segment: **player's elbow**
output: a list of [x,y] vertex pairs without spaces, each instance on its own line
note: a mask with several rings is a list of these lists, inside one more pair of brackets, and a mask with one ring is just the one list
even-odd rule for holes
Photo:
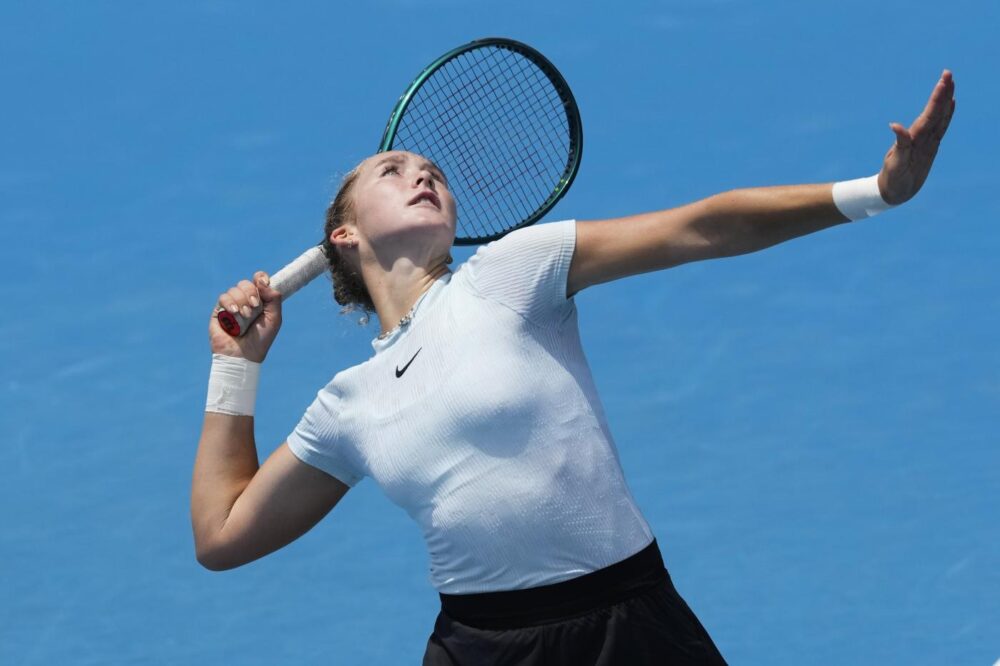
[[224,571],[234,569],[245,563],[244,561],[234,558],[219,550],[201,549],[196,549],[196,558],[199,564],[210,571]]
[[205,568],[211,571],[223,571],[237,568],[249,560],[238,558],[232,548],[226,548],[224,544],[205,538],[195,537],[195,556],[198,563]]
[[206,569],[213,571],[223,571],[234,567],[226,560],[217,549],[210,548],[202,544],[196,544],[195,549],[195,556],[198,563]]
[[235,567],[223,559],[218,557],[216,553],[209,551],[204,551],[196,550],[196,558],[199,564],[209,571],[224,571]]

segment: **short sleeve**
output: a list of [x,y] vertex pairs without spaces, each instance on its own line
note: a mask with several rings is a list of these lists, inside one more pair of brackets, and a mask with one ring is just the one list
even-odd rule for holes
[[329,386],[319,392],[316,398],[306,411],[298,424],[287,439],[287,444],[294,455],[302,461],[331,475],[350,487],[355,486],[365,475],[356,463],[356,453],[348,440],[338,431],[337,404],[339,400]]
[[568,275],[576,243],[576,220],[568,220],[526,227],[512,232],[482,247],[465,264],[470,284],[482,297],[502,303],[531,321],[541,324],[555,317],[560,318],[573,308],[573,299],[566,296]]

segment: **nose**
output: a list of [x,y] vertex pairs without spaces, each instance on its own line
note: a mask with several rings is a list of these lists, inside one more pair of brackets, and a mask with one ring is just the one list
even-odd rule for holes
[[415,186],[426,185],[433,190],[435,189],[435,179],[432,172],[427,169],[420,169],[417,173],[417,177],[415,182]]

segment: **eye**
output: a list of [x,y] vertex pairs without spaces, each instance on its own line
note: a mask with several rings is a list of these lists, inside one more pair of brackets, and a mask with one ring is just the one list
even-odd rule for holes
[[385,175],[390,172],[400,173],[399,172],[399,168],[395,165],[387,165],[383,170],[381,175]]
[[447,188],[448,184],[442,173],[436,170],[428,170],[431,180],[436,182]]

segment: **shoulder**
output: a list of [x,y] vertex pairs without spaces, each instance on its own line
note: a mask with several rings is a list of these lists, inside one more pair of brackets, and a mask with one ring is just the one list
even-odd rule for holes
[[529,319],[538,322],[545,320],[559,320],[567,307],[566,278],[573,255],[576,238],[576,220],[565,220],[518,229],[482,247],[463,266],[464,280],[477,295],[500,303]]
[[536,265],[547,258],[557,259],[568,251],[571,254],[576,241],[576,220],[565,220],[557,222],[534,225],[515,230],[498,239],[480,247],[476,252],[465,264],[469,270],[475,272],[495,262],[508,267],[528,263]]
[[576,219],[530,225],[510,232],[501,238],[482,246],[476,254],[485,253],[493,253],[526,246],[548,246],[557,245],[569,238],[575,238],[576,228]]

